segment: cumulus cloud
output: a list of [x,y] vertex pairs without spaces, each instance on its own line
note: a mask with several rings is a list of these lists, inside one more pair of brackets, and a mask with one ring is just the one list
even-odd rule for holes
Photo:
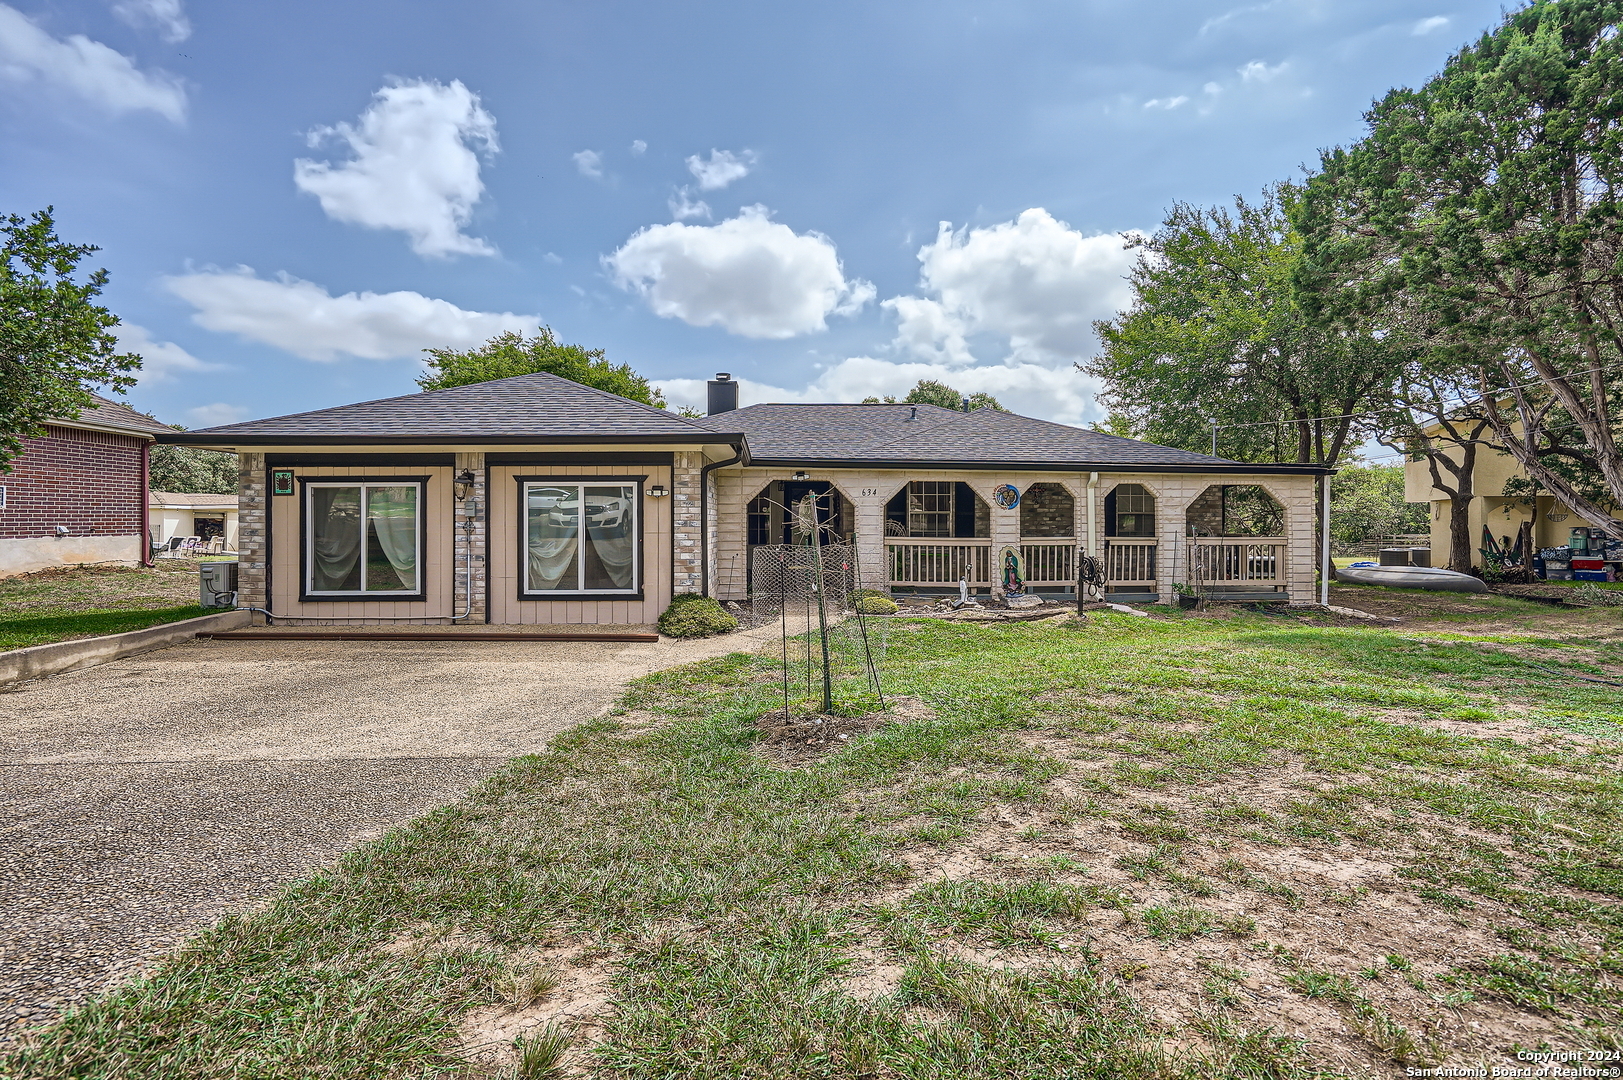
[[[824,369],[813,381],[800,388],[784,387],[736,376],[742,405],[766,402],[857,402],[868,396],[903,398],[922,379],[942,381],[965,393],[989,392],[1006,407],[1024,415],[1077,425],[1101,415],[1093,399],[1096,386],[1069,367],[1062,370],[1029,363],[1008,362],[964,369],[944,365],[861,356],[847,358]],[[706,403],[704,379],[671,379],[655,381],[672,405],[703,409]]]
[[177,123],[185,118],[186,94],[179,81],[165,72],[141,72],[129,58],[101,43],[76,34],[60,40],[47,33],[39,25],[9,5],[0,2],[0,82],[23,84],[38,83],[80,98],[115,115],[144,110],[155,112]]
[[409,235],[413,251],[423,256],[494,255],[495,247],[462,232],[483,192],[480,160],[498,151],[494,117],[482,108],[479,97],[457,80],[447,86],[431,80],[397,82],[379,89],[356,125],[345,123],[314,129],[307,138],[313,148],[332,138],[345,145],[354,156],[337,165],[305,159],[295,160],[294,181],[299,190],[317,197],[329,218],[370,228],[399,230]]
[[1449,25],[1450,18],[1442,16],[1433,16],[1417,21],[1411,31],[1414,36],[1424,36]]
[[154,28],[162,39],[172,44],[186,40],[191,34],[192,28],[184,12],[181,0],[122,0],[113,6],[113,13],[124,22],[139,29]]
[[853,314],[874,297],[874,287],[863,279],[846,279],[833,242],[819,233],[797,234],[787,226],[772,221],[765,206],[743,207],[738,216],[707,227],[674,223],[645,227],[603,261],[620,287],[640,293],[656,314],[698,326],[719,326],[733,334],[753,338],[786,338],[825,329],[827,316]]
[[221,402],[195,407],[187,411],[187,415],[200,427],[211,427],[239,422],[250,415],[250,410],[245,407]]
[[1024,211],[1016,220],[982,228],[953,230],[951,223],[941,222],[936,240],[919,250],[922,289],[936,296],[928,310],[914,298],[887,299],[884,306],[897,314],[901,327],[895,345],[918,358],[940,363],[961,363],[966,338],[978,332],[1005,338],[1011,358],[1021,363],[1063,365],[1090,355],[1096,344],[1091,322],[1112,316],[1129,305],[1132,296],[1125,278],[1135,258],[1117,233],[1086,236],[1038,207]]
[[184,373],[196,373],[225,370],[224,366],[199,359],[177,344],[154,339],[148,330],[136,324],[121,323],[116,329],[119,351],[139,354],[143,358],[139,379],[143,385],[165,381]]
[[756,161],[756,153],[747,149],[738,154],[713,148],[708,160],[696,155],[684,159],[688,168],[698,181],[701,191],[718,190],[747,175]]
[[630,151],[633,156],[641,156],[646,152],[648,143],[641,139],[636,139],[631,144]]
[[593,179],[602,179],[603,175],[601,154],[597,151],[587,149],[576,152],[572,155],[572,159],[581,175]]
[[541,322],[540,316],[463,310],[452,303],[407,290],[387,293],[353,292],[334,297],[322,286],[283,274],[274,279],[259,278],[248,266],[230,270],[215,269],[164,278],[165,288],[197,308],[192,320],[210,330],[234,334],[314,361],[332,361],[350,357],[379,360],[418,357],[422,349],[433,347],[469,348],[505,331],[532,333]]
[[668,207],[673,218],[678,221],[701,217],[708,219],[712,214],[711,208],[705,201],[692,198],[688,186],[683,186],[677,190],[668,201]]
[[1253,60],[1236,70],[1244,83],[1265,83],[1271,81],[1283,72],[1288,65],[1283,61],[1271,67],[1263,61]]

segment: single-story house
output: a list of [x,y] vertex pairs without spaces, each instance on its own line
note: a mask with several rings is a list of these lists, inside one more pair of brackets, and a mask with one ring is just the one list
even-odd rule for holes
[[236,551],[238,524],[238,496],[234,494],[183,493],[154,490],[149,495],[149,528],[153,547],[169,546],[177,538],[195,537],[206,543],[220,537],[225,551]]
[[741,599],[749,593],[752,551],[801,542],[782,507],[820,493],[824,536],[854,543],[864,584],[894,590],[955,589],[962,575],[977,592],[998,591],[1006,553],[1017,552],[1035,592],[1074,591],[1079,552],[1102,559],[1110,595],[1129,600],[1168,600],[1186,584],[1240,598],[1313,603],[1316,565],[1315,484],[1327,471],[1316,466],[1244,464],[988,409],[962,412],[925,405],[738,405],[738,384],[723,373],[710,384],[710,415],[693,420],[544,373],[161,436],[164,441],[235,452],[241,461],[239,602],[278,617],[320,623],[473,621],[506,624],[648,624],[678,592]]
[[76,417],[48,420],[43,435],[23,439],[24,448],[8,473],[0,473],[0,578],[61,565],[111,562],[135,564],[147,559],[147,496],[150,447],[159,435],[173,430],[123,404],[92,394],[93,403]]

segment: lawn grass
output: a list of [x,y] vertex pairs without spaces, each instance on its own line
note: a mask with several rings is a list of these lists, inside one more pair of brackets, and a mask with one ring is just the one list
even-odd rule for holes
[[213,609],[199,607],[196,565],[175,564],[149,568],[117,567],[77,567],[56,569],[0,580],[0,650],[128,631],[209,614]]
[[1281,616],[1134,618],[1098,614],[1087,625],[891,622],[885,647],[886,690],[914,703],[903,718],[798,769],[756,753],[757,719],[774,706],[773,663],[741,654],[660,673],[638,683],[616,712],[556,739],[547,753],[521,759],[461,801],[396,830],[280,895],[265,911],[223,919],[147,977],[74,1012],[0,1065],[15,1077],[361,1077],[546,1076],[554,1066],[605,1077],[1223,1078],[1391,1075],[1427,1063],[1508,1063],[1516,1049],[1619,1048],[1623,1008],[1623,692],[1550,672],[1546,653],[1608,673],[1620,663],[1617,641],[1565,640],[1551,623],[1532,646],[1512,636],[1316,626]]

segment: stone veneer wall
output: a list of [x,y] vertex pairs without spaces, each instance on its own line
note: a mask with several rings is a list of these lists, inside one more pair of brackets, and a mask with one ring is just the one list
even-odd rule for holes
[[1031,484],[1024,492],[1019,505],[1021,535],[1028,538],[1047,537],[1070,537],[1076,535],[1075,524],[1076,500],[1063,485],[1049,482]]
[[460,475],[465,469],[474,475],[474,485],[469,498],[455,503],[453,544],[455,573],[453,592],[453,614],[460,614],[465,610],[469,612],[465,623],[488,623],[486,537],[488,516],[486,462],[483,452],[458,452],[455,461],[455,474]]
[[703,560],[705,556],[701,549],[701,489],[703,456],[698,451],[677,451],[674,455],[672,491],[673,537],[673,593],[699,593],[703,586]]
[[[267,602],[267,480],[264,453],[240,453],[239,458],[238,555],[239,573],[238,605],[244,607],[265,607]],[[256,614],[253,618],[256,623],[262,623],[265,617]]]

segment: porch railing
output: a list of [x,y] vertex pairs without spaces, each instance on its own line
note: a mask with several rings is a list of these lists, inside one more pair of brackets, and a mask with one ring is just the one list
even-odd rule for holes
[[1130,586],[1136,590],[1155,591],[1157,584],[1157,542],[1154,538],[1134,539],[1111,538],[1106,543],[1105,568],[1106,588]]
[[1190,574],[1192,584],[1219,588],[1285,586],[1287,573],[1286,542],[1283,537],[1241,538],[1190,538],[1189,543],[1191,561]]
[[1021,546],[1022,558],[1025,565],[1025,578],[1027,586],[1046,588],[1076,586],[1076,559],[1077,545],[1074,539],[1066,538],[1049,541],[1022,539]]
[[937,587],[956,586],[968,567],[968,583],[971,588],[989,588],[991,583],[991,540],[982,539],[886,538],[886,551],[890,586],[924,586]]

